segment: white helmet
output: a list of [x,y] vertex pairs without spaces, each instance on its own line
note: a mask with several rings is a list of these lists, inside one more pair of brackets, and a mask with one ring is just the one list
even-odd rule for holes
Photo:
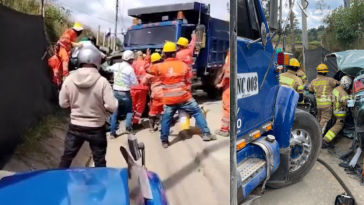
[[128,50],[127,50],[123,52],[122,59],[126,61],[133,59],[134,59],[134,53],[132,51]]
[[352,84],[352,79],[351,78],[347,76],[343,76],[341,79],[340,83],[345,86],[346,89],[349,89],[351,84]]

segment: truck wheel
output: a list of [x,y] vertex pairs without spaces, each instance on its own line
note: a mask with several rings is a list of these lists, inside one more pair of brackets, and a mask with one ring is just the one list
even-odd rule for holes
[[294,120],[291,132],[290,145],[291,149],[289,175],[287,183],[270,183],[266,185],[272,188],[280,188],[288,186],[300,181],[305,177],[315,164],[321,149],[322,137],[320,126],[317,120],[310,114],[302,110],[296,109]]

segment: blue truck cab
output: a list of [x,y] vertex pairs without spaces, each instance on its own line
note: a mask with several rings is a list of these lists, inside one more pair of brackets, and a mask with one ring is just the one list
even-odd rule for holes
[[[128,15],[134,18],[133,25],[129,27],[124,37],[124,50],[145,51],[149,48],[154,52],[160,52],[165,42],[168,41],[177,42],[179,37],[184,37],[191,41],[191,33],[195,30],[197,38],[196,51],[194,57],[195,59],[193,67],[194,76],[193,85],[194,89],[202,88],[204,90],[215,90],[214,81],[221,71],[229,48],[229,22],[214,18],[210,16],[210,5],[196,2],[186,3],[128,9]],[[209,93],[214,97],[214,92]]]
[[236,145],[237,153],[238,204],[246,203],[264,190],[266,186],[277,188],[283,187],[300,181],[309,171],[315,163],[321,147],[321,129],[316,119],[308,113],[295,108],[299,97],[297,92],[290,88],[279,85],[279,75],[276,50],[278,43],[273,43],[270,39],[277,35],[280,39],[283,33],[281,28],[277,26],[278,0],[270,0],[270,14],[275,14],[270,17],[269,28],[263,12],[261,1],[257,0],[239,0],[237,4],[237,110],[237,134]]

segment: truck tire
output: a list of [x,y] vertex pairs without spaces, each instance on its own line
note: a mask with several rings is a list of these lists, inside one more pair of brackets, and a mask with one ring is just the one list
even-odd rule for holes
[[[288,186],[297,183],[305,177],[315,164],[321,149],[322,137],[321,130],[320,126],[318,122],[312,115],[307,112],[297,109],[296,110],[294,120],[291,132],[291,164],[305,155],[301,154],[295,159],[297,152],[293,152],[299,145],[294,145],[293,141],[295,132],[299,131],[303,131],[305,139],[309,139],[309,143],[311,148],[308,154],[308,158],[306,155],[306,160],[299,166],[294,166],[290,167],[288,181],[287,183],[267,183],[267,186],[273,188],[280,188]],[[308,150],[304,150],[303,152]]]

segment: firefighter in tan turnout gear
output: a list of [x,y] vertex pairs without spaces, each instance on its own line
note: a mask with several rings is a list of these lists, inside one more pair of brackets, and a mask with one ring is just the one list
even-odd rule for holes
[[309,86],[309,92],[315,94],[316,102],[318,110],[317,117],[318,120],[322,129],[323,134],[326,127],[327,123],[331,118],[332,116],[331,104],[332,106],[332,97],[331,99],[333,89],[340,85],[340,82],[332,78],[325,76],[328,72],[328,67],[324,64],[320,64],[317,68],[318,75],[317,78],[312,81]]
[[308,82],[307,77],[304,71],[300,70],[297,71],[297,75],[302,81],[304,86],[307,82]]
[[332,128],[326,133],[322,142],[322,148],[334,148],[333,144],[330,143],[336,136],[341,130],[343,128],[347,114],[347,101],[349,97],[347,90],[348,92],[352,83],[352,79],[347,76],[343,76],[340,82],[340,85],[335,88],[332,92],[334,99],[332,107],[333,114],[336,119],[336,122]]
[[292,88],[297,92],[299,93],[299,98],[298,102],[304,101],[303,100],[303,83],[301,79],[297,76],[297,71],[299,70],[300,66],[300,64],[297,59],[293,58],[290,61],[288,67],[287,65],[288,70],[287,72],[280,74],[280,85],[288,86],[288,87]]

